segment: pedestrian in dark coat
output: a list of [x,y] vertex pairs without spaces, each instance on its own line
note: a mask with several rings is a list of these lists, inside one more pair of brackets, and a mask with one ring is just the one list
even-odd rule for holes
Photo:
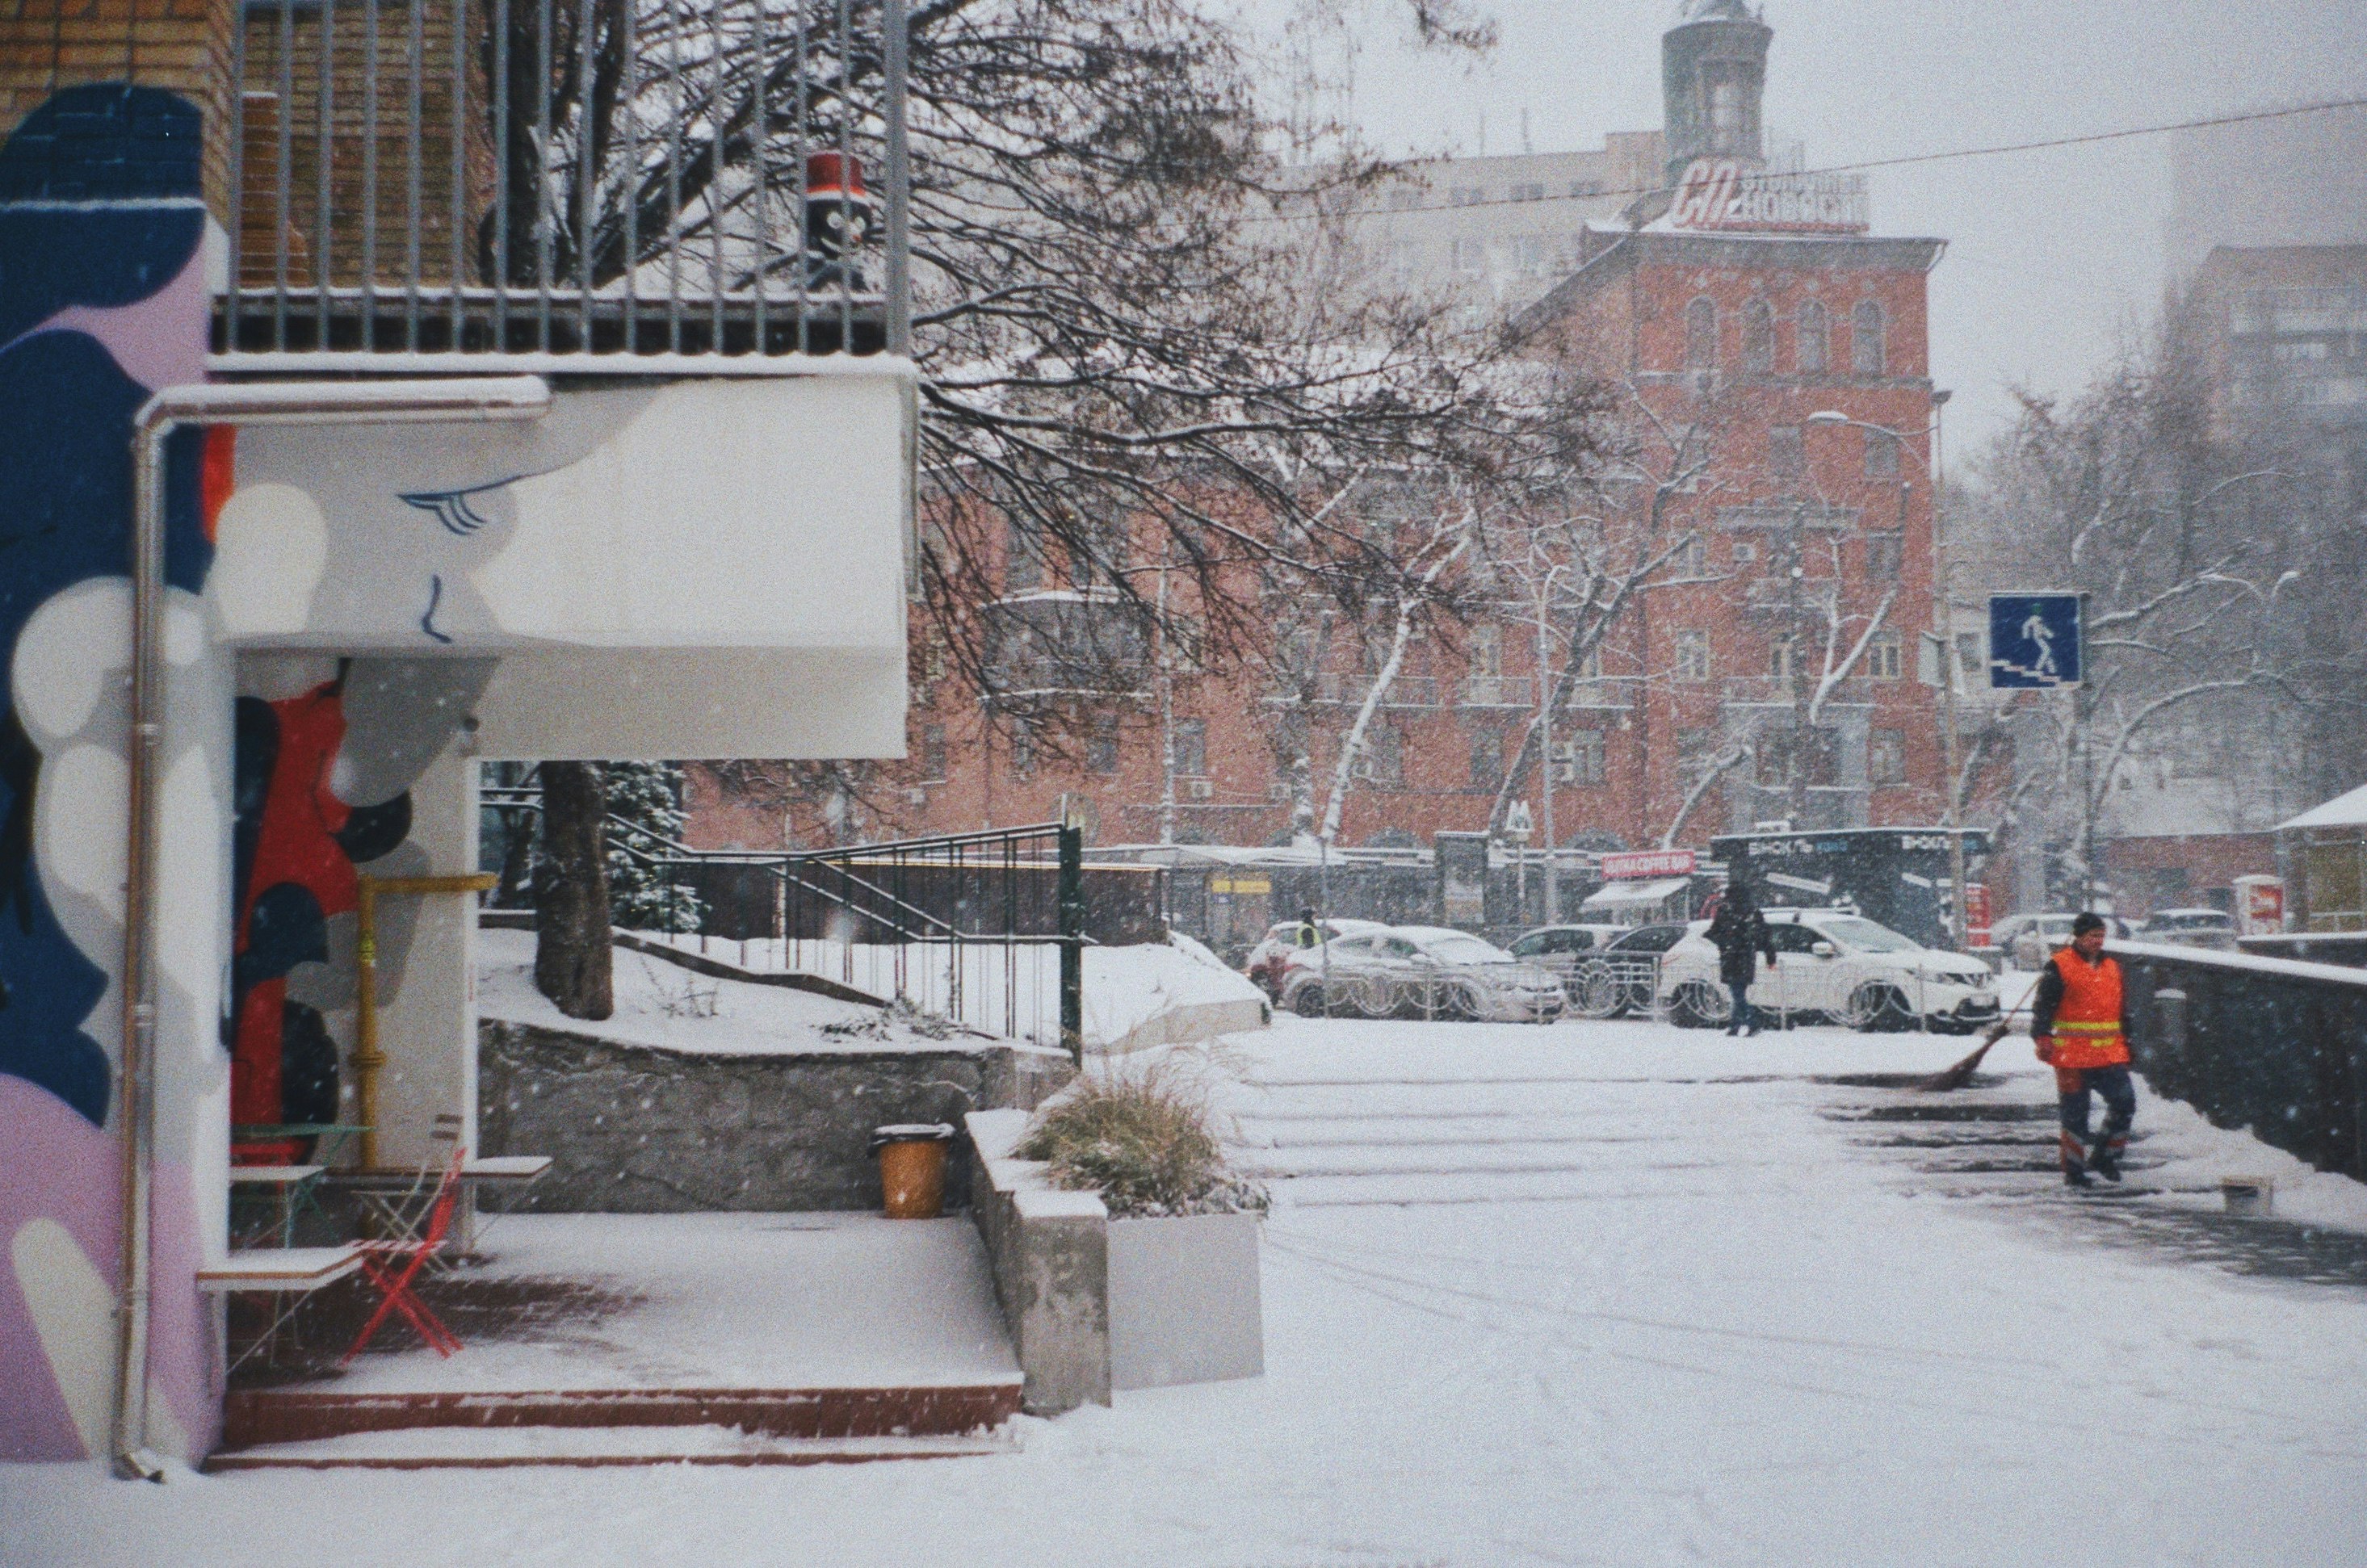
[[1721,981],[1727,987],[1733,1001],[1727,1035],[1755,1035],[1759,1031],[1758,1014],[1748,998],[1748,989],[1755,977],[1757,958],[1763,954],[1772,969],[1777,957],[1767,922],[1746,888],[1730,884],[1705,934],[1719,953]]

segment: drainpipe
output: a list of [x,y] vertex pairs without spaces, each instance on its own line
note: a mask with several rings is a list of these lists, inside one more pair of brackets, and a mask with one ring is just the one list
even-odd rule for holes
[[129,733],[122,1035],[117,1100],[122,1141],[122,1240],[117,1315],[119,1339],[111,1435],[114,1472],[122,1478],[161,1480],[162,1469],[146,1449],[156,994],[158,821],[164,716],[164,457],[167,439],[181,424],[285,425],[534,420],[548,411],[550,392],[541,378],[524,376],[425,380],[186,385],[163,389],[142,408],[133,423],[132,655]]

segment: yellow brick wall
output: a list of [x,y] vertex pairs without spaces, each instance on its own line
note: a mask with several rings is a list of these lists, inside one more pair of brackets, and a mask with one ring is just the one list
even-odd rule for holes
[[99,82],[122,82],[173,90],[196,103],[204,118],[204,191],[218,218],[227,216],[232,34],[237,0],[0,0],[0,135],[12,130],[28,114],[61,88]]

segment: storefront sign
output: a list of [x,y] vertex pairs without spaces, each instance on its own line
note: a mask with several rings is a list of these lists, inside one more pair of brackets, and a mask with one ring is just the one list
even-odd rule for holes
[[1264,876],[1236,876],[1212,878],[1208,887],[1213,894],[1228,895],[1267,896],[1272,892],[1271,879]]
[[1866,182],[1862,175],[1759,172],[1738,161],[1700,159],[1688,165],[1669,218],[1670,226],[1683,230],[1823,233],[1863,233],[1871,225]]
[[1606,853],[1601,857],[1600,868],[1605,881],[1637,881],[1691,875],[1697,870],[1698,853],[1691,849]]

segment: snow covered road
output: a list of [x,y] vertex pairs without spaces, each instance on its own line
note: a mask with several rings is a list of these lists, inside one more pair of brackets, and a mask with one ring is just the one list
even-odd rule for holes
[[[2146,1096],[2127,1196],[2067,1198],[2044,1168],[2045,1081],[2019,1041],[1995,1054],[2005,1078],[1955,1098],[1944,1122],[1896,1114],[1920,1098],[1865,1077],[1933,1070],[1966,1042],[1804,1031],[1742,1043],[1640,1023],[1525,1027],[1282,1021],[1233,1043],[1240,1155],[1276,1188],[1265,1266],[1268,1376],[1248,1382],[1121,1395],[1116,1407],[1022,1425],[1023,1452],[997,1458],[805,1470],[178,1476],[163,1489],[108,1483],[81,1470],[0,1470],[0,1561],[126,1564],[192,1554],[243,1562],[697,1562],[1312,1565],[1557,1563],[2355,1563],[2367,1554],[2367,1194]],[[2210,1213],[2218,1175],[2277,1174],[2282,1224],[2248,1233]]]

